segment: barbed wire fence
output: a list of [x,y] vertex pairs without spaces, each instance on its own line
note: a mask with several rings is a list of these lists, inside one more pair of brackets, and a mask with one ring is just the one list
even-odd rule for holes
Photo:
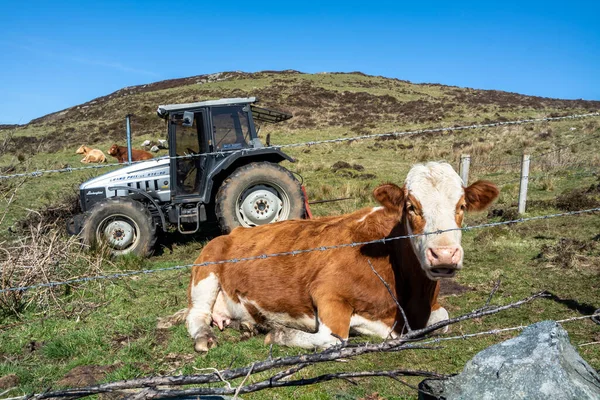
[[[309,147],[318,145],[358,141],[363,140],[390,137],[398,137],[419,135],[433,133],[443,133],[494,127],[519,125],[533,123],[554,121],[573,120],[600,116],[600,112],[581,114],[557,117],[549,117],[530,119],[526,119],[460,126],[422,129],[407,131],[400,131],[377,134],[371,134],[315,141],[311,141],[280,145],[273,145],[272,148],[281,149],[301,147]],[[191,159],[196,157],[213,155],[223,157],[229,156],[233,154],[246,154],[263,149],[259,147],[257,148],[248,148],[226,152],[222,151],[197,154],[191,154],[176,156],[164,156],[155,158],[151,160],[129,162],[124,164],[120,163],[111,163],[80,167],[68,167],[53,169],[42,169],[13,174],[0,175],[0,180],[24,177],[39,177],[43,175],[57,173],[70,173],[85,170],[94,170],[111,167],[121,167],[125,165],[133,165],[141,163],[155,162],[158,163],[164,160]]]
[[477,229],[511,225],[534,221],[545,220],[555,218],[594,213],[600,211],[600,207],[588,209],[515,219],[516,220],[494,222],[482,224],[415,234],[396,236],[361,242],[342,243],[337,245],[323,246],[305,249],[299,249],[276,253],[265,253],[258,255],[248,257],[206,262],[195,264],[191,264],[179,265],[161,268],[140,270],[110,274],[84,277],[54,282],[47,282],[34,285],[19,287],[10,287],[1,289],[0,294],[10,292],[20,292],[35,289],[48,288],[92,281],[117,279],[139,275],[147,275],[162,272],[186,269],[197,267],[225,264],[233,264],[285,256],[297,256],[303,254],[315,252],[323,252],[331,250],[375,244],[383,244],[399,240],[425,236],[438,235],[446,232],[459,231],[468,231]]

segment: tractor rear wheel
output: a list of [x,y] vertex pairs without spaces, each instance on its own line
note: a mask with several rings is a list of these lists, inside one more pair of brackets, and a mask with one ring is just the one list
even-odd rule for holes
[[305,214],[304,197],[300,182],[295,178],[291,172],[277,164],[266,162],[249,163],[237,169],[223,182],[219,189],[216,197],[215,210],[220,227],[224,233],[228,233],[237,226],[250,227],[291,219],[302,218]]
[[81,235],[84,243],[92,247],[105,248],[114,256],[133,254],[143,257],[151,255],[157,237],[156,226],[148,209],[140,202],[127,198],[115,198],[106,199],[95,205],[86,219]]

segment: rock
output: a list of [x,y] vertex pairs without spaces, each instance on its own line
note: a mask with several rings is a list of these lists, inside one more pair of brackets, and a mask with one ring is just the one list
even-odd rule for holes
[[18,376],[14,374],[9,374],[4,376],[0,377],[0,389],[9,389],[18,386],[20,382],[20,380]]
[[158,147],[162,149],[168,149],[168,144],[167,140],[158,139]]
[[142,144],[141,146],[149,146],[151,143],[151,141],[149,140],[145,140]]
[[568,400],[600,399],[600,377],[592,367],[583,360],[569,341],[568,334],[560,325],[553,321],[545,321],[526,327],[519,336],[483,350],[467,363],[462,372],[446,380],[423,380],[419,386],[422,391],[432,393],[433,397],[420,391],[419,400],[439,399],[492,399],[496,400],[509,399],[547,399]]
[[155,153],[159,151],[159,147],[155,145],[151,147],[150,150],[150,151],[155,152]]

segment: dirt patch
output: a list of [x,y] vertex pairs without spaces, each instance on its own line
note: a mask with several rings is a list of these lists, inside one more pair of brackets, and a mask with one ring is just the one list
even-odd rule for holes
[[463,285],[462,285],[457,282],[453,280],[445,280],[441,282],[440,291],[440,296],[446,296],[459,295],[465,293],[465,292],[474,290],[473,288]]
[[351,169],[357,171],[362,171],[366,168],[363,166],[359,164],[355,164],[351,165],[352,164],[342,161],[338,161],[331,166],[332,171],[335,172],[341,169]]
[[25,345],[23,349],[24,352],[29,353],[33,353],[42,349],[42,348],[45,344],[45,342],[31,341]]
[[79,366],[74,368],[65,375],[57,384],[64,387],[76,387],[94,385],[104,378],[107,374],[115,370],[118,366],[105,366],[89,365],[87,366]]
[[556,207],[561,210],[568,211],[574,211],[578,210],[591,208],[595,208],[600,206],[600,201],[586,190],[584,189],[575,189],[564,193],[560,195],[556,198]]
[[519,218],[518,209],[515,207],[507,207],[505,208],[496,208],[489,210],[488,214],[488,218],[492,218],[499,217],[501,221],[510,221],[515,220]]
[[156,344],[161,346],[166,344],[169,342],[170,336],[171,336],[169,331],[164,329],[159,329],[155,331],[155,338]]
[[11,388],[16,387],[19,385],[20,381],[19,377],[17,375],[13,374],[9,374],[2,377],[0,377],[0,389],[7,389]]
[[589,240],[585,241],[568,238],[560,238],[558,242],[552,245],[543,245],[540,250],[540,253],[535,257],[538,261],[562,268],[566,269],[570,269],[578,267],[592,267],[598,269],[598,260],[600,257],[600,251],[598,251],[598,240]]
[[[118,346],[125,346],[132,342],[137,340],[142,337],[146,333],[139,329],[134,329],[132,333],[126,334],[117,333],[111,338],[112,343]],[[158,332],[157,335],[158,337]]]

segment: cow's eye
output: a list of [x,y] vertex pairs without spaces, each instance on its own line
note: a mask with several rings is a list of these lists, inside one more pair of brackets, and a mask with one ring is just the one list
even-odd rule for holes
[[415,207],[411,204],[410,203],[407,207],[407,211],[411,213],[415,213]]
[[466,211],[466,204],[462,204],[460,208],[462,211]]

